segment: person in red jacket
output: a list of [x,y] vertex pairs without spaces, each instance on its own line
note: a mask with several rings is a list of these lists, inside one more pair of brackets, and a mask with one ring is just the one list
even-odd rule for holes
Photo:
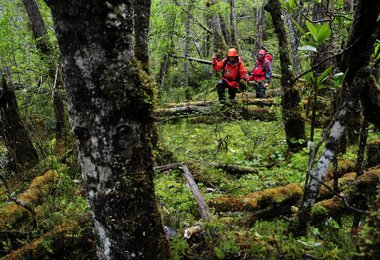
[[241,57],[238,56],[238,51],[234,48],[228,49],[228,57],[223,59],[220,61],[217,60],[217,55],[215,52],[212,57],[213,70],[217,72],[223,69],[222,75],[222,79],[218,81],[217,88],[218,95],[221,102],[225,101],[225,90],[227,87],[229,96],[229,100],[234,100],[239,86],[239,82],[241,79],[246,81],[248,79],[248,75],[245,67],[242,61]]
[[272,69],[271,62],[268,58],[264,58],[266,57],[266,51],[264,50],[259,50],[252,73],[251,73],[249,78],[248,81],[255,81],[256,98],[264,98],[265,96],[265,92],[270,82],[272,74]]

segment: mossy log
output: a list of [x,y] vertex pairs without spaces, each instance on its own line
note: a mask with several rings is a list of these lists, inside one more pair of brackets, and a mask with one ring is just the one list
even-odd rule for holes
[[[0,259],[59,259],[65,258],[86,259],[96,259],[96,250],[95,239],[91,231],[91,220],[89,216],[87,216],[81,219],[61,224],[54,229],[44,234],[31,242],[26,244],[18,249],[13,251],[9,254],[4,256]],[[79,251],[82,255],[77,255]]]
[[198,163],[211,166],[216,168],[221,169],[226,172],[235,175],[256,174],[259,172],[258,169],[251,167],[245,166],[241,166],[225,164],[209,162],[198,160],[196,161],[192,161],[180,163],[176,163],[165,165],[160,166],[156,166],[155,165],[154,170],[158,172],[163,172],[169,170],[177,169],[181,167],[182,165],[187,164],[188,164],[191,169],[191,165]]
[[[229,196],[223,196],[212,200],[208,202],[209,206],[214,208],[216,212],[231,212],[229,211],[241,212],[248,211],[253,212],[253,217],[258,218],[263,216],[268,217],[277,216],[280,214],[287,214],[291,213],[291,206],[298,205],[303,197],[303,184],[292,183],[287,185],[259,191],[249,194],[235,197]],[[339,179],[339,188],[347,196],[354,198],[358,198],[361,193],[359,192],[368,193],[375,191],[369,187],[374,187],[379,183],[380,169],[374,169],[366,172],[356,180],[356,172],[348,173]],[[331,213],[334,214],[334,208],[337,204],[325,199],[330,198],[335,194],[323,187],[320,192],[318,199],[325,201],[320,204],[316,203],[316,207],[320,207],[325,204],[331,204]],[[333,180],[325,184],[332,189],[333,185]],[[342,209],[344,206],[343,202],[337,205]],[[329,214],[329,208],[320,212],[328,212],[325,214]],[[349,199],[350,203],[355,199]]]
[[[367,201],[370,197],[374,199],[377,194],[376,186],[380,183],[380,169],[374,169],[366,172],[355,180],[346,189],[339,194],[344,197],[347,203],[351,206],[355,206],[355,203],[365,200]],[[311,213],[311,221],[315,223],[327,217],[333,217],[338,216],[344,212],[344,211],[349,209],[343,200],[338,196],[331,197],[333,198],[320,201],[314,204]]]
[[[269,106],[273,105],[273,99],[271,98],[255,98],[256,93],[252,92],[244,92],[242,93],[238,93],[236,96],[236,101],[239,101],[246,105]],[[168,103],[164,105],[164,108],[170,108],[194,106],[198,107],[199,106],[211,106],[220,103],[217,101],[192,101],[194,102],[174,103]]]
[[262,211],[264,210],[268,212],[267,208],[271,209],[278,208],[281,212],[280,207],[285,209],[290,210],[290,207],[298,202],[302,198],[303,192],[303,188],[301,184],[290,184],[288,185],[259,191],[245,195],[234,197],[225,196],[214,199],[209,202],[210,207],[214,207],[216,211],[220,211],[224,212],[229,211]]
[[202,115],[213,116],[219,116],[230,118],[242,118],[248,120],[273,121],[275,118],[275,113],[271,109],[260,107],[250,108],[252,107],[238,107],[233,104],[229,104],[228,107],[224,107],[220,109],[216,109],[212,107],[202,106],[190,106],[178,107],[163,109],[157,109],[155,112],[156,117],[158,117],[158,120],[172,120],[183,117],[198,116]]
[[[354,172],[356,169],[356,162],[349,160],[342,160],[338,161],[338,166],[337,170],[338,178],[342,177],[345,174],[349,172]],[[327,173],[324,179],[325,182],[333,179],[334,173],[333,169],[333,165],[331,164]]]
[[[28,189],[20,195],[18,196],[18,200],[22,201],[25,205],[32,206],[40,204],[49,194],[52,190],[53,185],[59,178],[59,174],[55,171],[50,170],[46,172],[43,176],[36,177],[31,183]],[[1,218],[0,219],[0,231],[7,229],[12,228],[14,224],[20,220],[27,214],[27,210],[13,202],[1,208],[0,211]]]

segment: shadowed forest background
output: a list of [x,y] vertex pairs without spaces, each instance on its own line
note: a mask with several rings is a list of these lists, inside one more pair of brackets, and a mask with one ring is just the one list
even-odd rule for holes
[[[0,259],[341,259],[379,259],[380,108],[379,66],[380,54],[380,1],[223,0],[113,1],[0,0],[0,51],[1,59],[0,128],[2,136],[0,143]],[[235,101],[224,104],[217,101],[216,84],[222,75],[212,70],[211,57],[215,52],[221,60],[232,47],[237,49],[248,71],[252,70],[258,50],[264,49],[273,56],[273,76],[265,99],[256,99],[253,84],[245,82]]]

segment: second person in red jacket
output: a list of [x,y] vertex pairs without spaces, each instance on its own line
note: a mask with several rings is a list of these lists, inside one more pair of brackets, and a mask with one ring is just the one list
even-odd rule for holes
[[217,72],[222,70],[222,79],[218,81],[217,88],[218,95],[221,102],[225,101],[225,90],[227,87],[229,96],[229,100],[234,100],[239,86],[239,81],[243,80],[247,81],[248,75],[245,67],[242,61],[241,57],[238,56],[238,52],[234,47],[228,50],[227,58],[225,58],[220,61],[217,60],[217,55],[215,52],[212,57],[213,61],[213,70]]

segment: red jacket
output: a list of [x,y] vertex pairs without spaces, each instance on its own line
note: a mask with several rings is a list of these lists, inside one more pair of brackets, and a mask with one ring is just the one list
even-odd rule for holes
[[233,63],[228,62],[226,58],[218,62],[217,58],[213,59],[213,70],[217,72],[223,69],[224,64],[226,61],[226,64],[223,71],[222,79],[225,80],[229,87],[236,88],[238,88],[238,81],[239,79],[246,80],[245,76],[247,72],[245,67],[240,57],[238,57],[238,61],[232,64]]
[[272,70],[270,61],[267,59],[264,58],[260,60],[256,59],[254,67],[252,72],[248,80],[250,81],[254,80],[255,81],[260,81],[265,80],[270,81],[272,74]]

